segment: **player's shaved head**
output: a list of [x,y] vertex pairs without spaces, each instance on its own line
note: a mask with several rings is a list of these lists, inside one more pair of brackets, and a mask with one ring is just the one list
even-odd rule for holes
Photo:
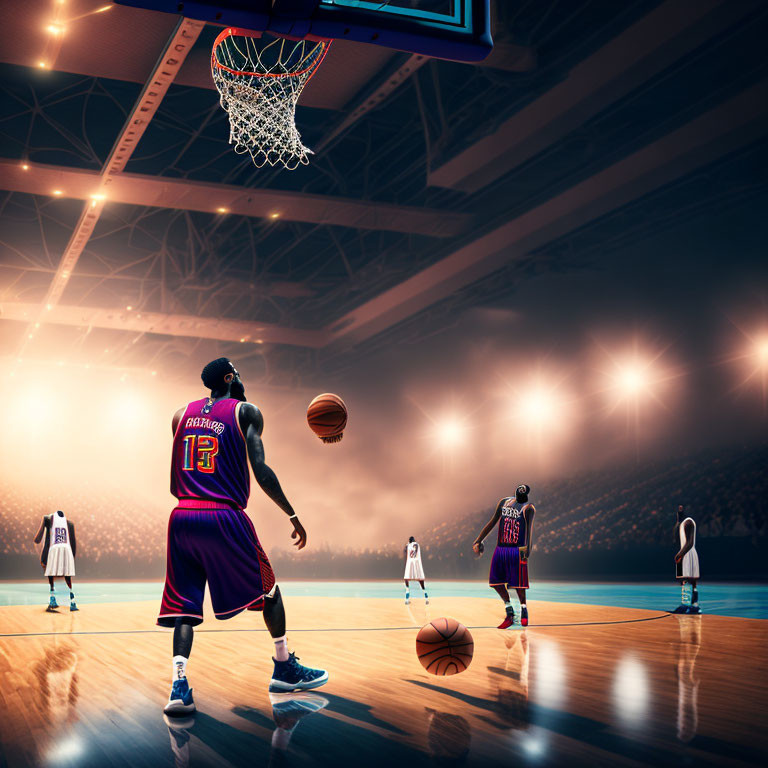
[[529,497],[530,490],[530,486],[524,484],[520,484],[517,488],[515,493],[516,501],[520,503],[524,503],[528,501]]
[[410,536],[409,539],[409,543],[415,541],[415,538],[412,536]]

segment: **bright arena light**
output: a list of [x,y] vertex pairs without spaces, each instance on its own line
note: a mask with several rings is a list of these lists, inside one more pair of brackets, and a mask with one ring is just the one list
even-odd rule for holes
[[650,378],[641,364],[637,362],[632,362],[620,367],[615,378],[617,386],[622,393],[628,397],[634,397],[648,389],[650,382]]
[[739,329],[745,338],[746,343],[737,354],[726,359],[727,363],[738,363],[742,369],[742,378],[733,389],[743,389],[756,386],[761,390],[764,408],[768,409],[768,331],[764,330],[755,334]]
[[520,399],[516,411],[525,417],[530,419],[543,420],[548,420],[551,414],[553,404],[551,394],[543,389],[535,388],[523,394]]
[[611,360],[611,368],[605,374],[605,388],[614,399],[614,408],[622,403],[629,404],[638,404],[642,401],[649,399],[657,400],[665,382],[669,381],[673,376],[658,365],[658,357],[654,358],[637,353],[623,358],[615,358]]
[[466,436],[466,429],[463,423],[455,417],[447,417],[437,422],[434,427],[435,436],[443,446],[447,447],[459,445],[463,442]]
[[[439,460],[445,470],[471,442],[473,424],[472,413],[466,411],[461,402],[452,398],[446,401],[438,412],[430,412],[411,396],[410,401],[423,418],[419,432],[425,444],[425,450],[424,455]],[[430,391],[426,399],[432,398],[431,404],[434,400],[434,392]]]
[[768,336],[758,339],[754,343],[754,354],[757,364],[764,370],[768,370]]
[[572,431],[574,420],[573,398],[563,387],[563,377],[550,372],[546,374],[540,372],[519,387],[512,387],[508,382],[507,387],[512,390],[511,403],[511,417],[529,438],[536,440],[540,448],[550,447],[550,439],[559,433],[563,435]]
[[598,349],[599,357],[596,361],[597,378],[595,392],[602,397],[605,416],[618,416],[624,419],[628,435],[633,435],[637,451],[641,441],[656,438],[669,422],[664,415],[670,412],[681,390],[684,369],[672,364],[666,355],[668,347],[646,344],[639,339],[635,339],[618,351],[612,352],[601,345]]

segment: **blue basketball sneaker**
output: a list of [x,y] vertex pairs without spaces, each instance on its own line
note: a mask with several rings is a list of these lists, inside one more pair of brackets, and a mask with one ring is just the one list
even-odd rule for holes
[[54,611],[59,607],[56,599],[55,594],[51,593],[50,596],[48,608],[46,610],[50,611]]
[[328,680],[328,673],[324,670],[308,668],[299,663],[295,653],[290,653],[288,660],[282,662],[274,659],[274,669],[273,676],[270,682],[269,693],[281,693],[312,689],[324,685]]
[[76,603],[73,599],[70,604],[70,611],[72,612],[79,611],[79,609],[76,604]]
[[172,690],[168,702],[164,708],[164,713],[171,716],[188,715],[196,711],[192,693],[193,689],[189,688],[187,678],[183,677],[173,681]]

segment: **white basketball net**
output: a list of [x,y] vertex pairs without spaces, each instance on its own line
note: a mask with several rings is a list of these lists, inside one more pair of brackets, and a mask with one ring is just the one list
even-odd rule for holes
[[256,167],[281,165],[290,170],[309,163],[308,155],[314,153],[303,144],[295,122],[296,103],[304,87],[322,62],[330,45],[330,41],[292,41],[282,38],[263,39],[231,27],[220,34],[213,46],[212,71],[214,82],[220,94],[220,104],[229,115],[230,131],[229,142],[239,154],[249,153]]

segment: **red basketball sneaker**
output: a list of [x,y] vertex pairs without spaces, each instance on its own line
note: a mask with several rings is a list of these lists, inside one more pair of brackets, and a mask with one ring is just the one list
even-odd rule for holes
[[524,627],[528,626],[528,614],[527,607],[523,606],[521,610],[521,625]]
[[505,620],[497,627],[500,629],[507,629],[514,624],[514,613],[515,612],[511,611],[506,614]]

